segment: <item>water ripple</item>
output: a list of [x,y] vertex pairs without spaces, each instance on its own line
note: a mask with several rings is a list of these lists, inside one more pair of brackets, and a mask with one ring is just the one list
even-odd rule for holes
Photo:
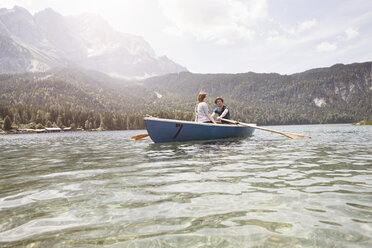
[[290,140],[272,133],[258,132],[252,138],[236,141],[165,144],[154,144],[147,138],[134,143],[130,139],[137,131],[50,134],[1,136],[0,187],[0,246],[7,247],[169,247],[372,247],[372,133],[371,127],[344,125],[298,126],[274,127],[279,130],[310,134],[313,138],[309,140]]

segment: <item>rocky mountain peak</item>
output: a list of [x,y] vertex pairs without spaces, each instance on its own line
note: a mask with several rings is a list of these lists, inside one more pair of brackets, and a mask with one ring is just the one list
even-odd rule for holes
[[[21,7],[15,7],[11,9],[0,9],[0,30],[2,35],[10,38],[13,42],[3,42],[3,46],[12,44],[13,48],[0,50],[0,57],[1,58],[5,50],[22,51],[12,56],[18,60],[7,62],[0,60],[0,71],[22,72],[31,70],[44,70],[58,66],[79,67],[100,71],[110,75],[129,78],[142,78],[151,75],[160,75],[183,71],[187,69],[166,58],[165,59],[156,55],[150,44],[141,37],[123,33],[115,30],[99,15],[91,14],[84,14],[73,17],[65,17],[49,8],[32,15],[25,9]],[[7,60],[12,59],[7,52]],[[22,60],[22,65],[17,62]],[[27,58],[22,56],[28,54]]]
[[36,43],[40,41],[39,36],[38,29],[34,21],[34,17],[25,9],[21,7],[16,6],[11,10],[3,9],[0,13],[0,22],[5,26],[8,31],[8,35],[9,35],[17,41],[19,42]]

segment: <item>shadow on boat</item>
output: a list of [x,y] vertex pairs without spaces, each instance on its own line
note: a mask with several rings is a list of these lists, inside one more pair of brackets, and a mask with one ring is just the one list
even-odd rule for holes
[[247,137],[243,138],[229,138],[225,139],[207,140],[201,140],[182,142],[178,142],[158,143],[153,143],[149,144],[148,148],[152,150],[157,150],[168,149],[172,147],[183,147],[190,146],[199,145],[208,147],[208,145],[224,145],[222,146],[237,145],[241,144],[245,141],[249,140],[251,137],[245,138]]

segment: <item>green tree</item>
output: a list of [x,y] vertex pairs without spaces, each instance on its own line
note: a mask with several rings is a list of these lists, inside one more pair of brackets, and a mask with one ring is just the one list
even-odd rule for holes
[[105,117],[102,117],[100,120],[100,124],[99,129],[104,130],[106,130],[107,129],[105,125]]
[[3,127],[4,130],[7,131],[11,130],[12,124],[10,117],[7,115],[4,120]]
[[36,129],[44,129],[45,127],[40,123],[39,122],[36,126]]
[[62,117],[60,114],[57,119],[56,125],[61,128],[63,127],[62,118]]
[[43,123],[44,115],[43,111],[39,109],[40,110],[37,110],[35,122],[37,123],[41,123],[41,124]]
[[18,112],[14,114],[14,123],[17,124],[21,124],[22,122],[21,118]]
[[30,121],[28,113],[26,110],[23,110],[22,115],[22,122],[25,123],[29,123]]
[[89,120],[86,120],[84,126],[86,130],[89,130],[89,122],[90,124]]
[[26,125],[26,127],[32,129],[36,129],[36,123],[32,122],[30,122],[30,123]]
[[49,119],[46,124],[46,127],[52,127],[52,123]]

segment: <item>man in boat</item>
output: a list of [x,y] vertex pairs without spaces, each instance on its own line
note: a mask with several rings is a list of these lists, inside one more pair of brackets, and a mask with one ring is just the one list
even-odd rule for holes
[[223,98],[219,97],[218,96],[215,100],[215,103],[217,106],[214,110],[212,114],[212,118],[215,114],[218,114],[217,120],[221,121],[221,124],[229,124],[231,123],[221,120],[222,118],[226,119],[230,119],[230,112],[228,106],[227,106],[223,104],[224,102]]

